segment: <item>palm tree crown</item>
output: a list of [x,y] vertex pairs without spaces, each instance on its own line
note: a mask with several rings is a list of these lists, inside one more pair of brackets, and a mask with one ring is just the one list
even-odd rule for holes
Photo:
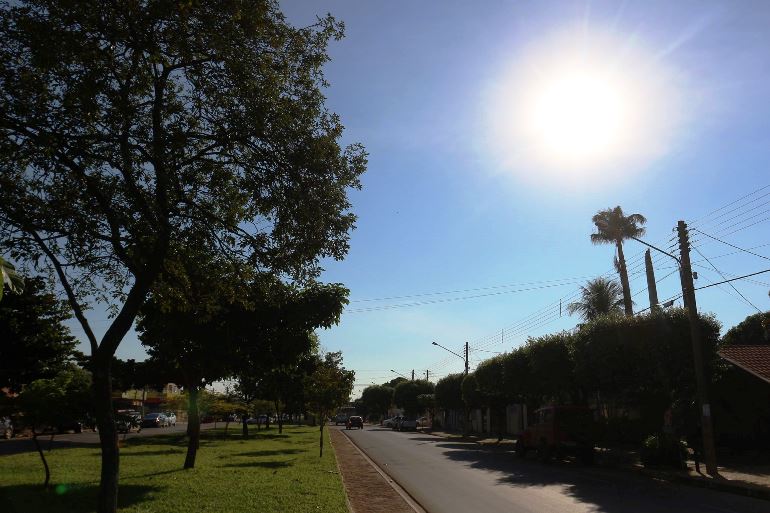
[[646,223],[646,218],[640,214],[625,215],[621,206],[600,211],[593,216],[592,220],[597,227],[597,233],[591,233],[591,241],[595,244],[615,244],[617,252],[617,263],[616,268],[620,274],[625,313],[629,316],[633,315],[632,303],[625,260],[623,250],[623,241],[629,238],[638,238],[645,234],[645,229],[642,225]]
[[621,206],[600,211],[592,217],[593,223],[597,226],[598,232],[591,234],[591,241],[595,244],[610,244],[620,242],[632,237],[640,237],[644,235],[646,231],[643,226],[646,222],[646,218],[640,214],[632,214],[625,216]]
[[581,287],[581,300],[568,304],[567,309],[570,314],[578,313],[585,321],[590,321],[602,315],[622,312],[623,308],[623,301],[622,290],[619,284],[615,281],[600,277],[593,280],[588,281],[586,285]]

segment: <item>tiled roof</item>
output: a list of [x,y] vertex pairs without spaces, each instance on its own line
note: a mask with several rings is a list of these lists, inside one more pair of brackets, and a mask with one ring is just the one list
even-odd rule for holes
[[770,383],[770,345],[736,345],[734,346],[725,346],[717,352],[722,358],[756,376]]

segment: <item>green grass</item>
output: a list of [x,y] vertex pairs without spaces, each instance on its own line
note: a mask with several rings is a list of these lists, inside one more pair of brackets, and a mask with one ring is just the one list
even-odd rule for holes
[[[251,438],[244,440],[231,429],[228,440],[222,440],[222,430],[203,431],[195,469],[182,470],[186,448],[185,439],[178,435],[164,435],[126,440],[121,451],[119,512],[183,513],[188,512],[347,512],[345,494],[326,432],[324,458],[318,458],[318,427],[288,427],[281,436],[274,428],[267,432],[250,430]],[[0,457],[0,509],[3,513],[94,512],[99,476],[100,460],[98,447],[58,448],[46,454],[51,468],[53,486],[47,491],[42,488],[44,473],[38,454],[34,452]]]

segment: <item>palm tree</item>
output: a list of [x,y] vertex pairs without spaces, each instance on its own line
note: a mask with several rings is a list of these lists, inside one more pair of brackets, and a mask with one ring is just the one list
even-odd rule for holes
[[617,256],[623,294],[623,301],[626,315],[630,317],[633,313],[629,282],[623,250],[623,241],[630,238],[643,236],[646,229],[640,225],[646,224],[646,218],[640,214],[625,215],[621,207],[617,205],[614,209],[610,208],[600,211],[593,216],[592,220],[597,227],[597,233],[591,234],[591,241],[595,244],[616,244]]
[[19,293],[23,291],[24,285],[24,280],[16,271],[14,266],[9,262],[0,257],[0,301],[3,296],[3,289],[7,286],[10,292]]
[[602,315],[622,312],[623,301],[622,290],[619,284],[615,281],[601,277],[588,281],[586,285],[581,287],[581,296],[580,300],[570,303],[567,307],[569,314],[579,313],[582,318],[586,321],[590,321]]

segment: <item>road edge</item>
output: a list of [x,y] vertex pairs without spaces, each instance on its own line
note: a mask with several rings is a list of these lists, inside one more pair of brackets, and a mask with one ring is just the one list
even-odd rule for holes
[[416,513],[428,513],[426,509],[395,479],[382,468],[372,460],[369,456],[344,430],[339,430],[348,440],[352,445],[362,456],[386,481],[405,501]]

